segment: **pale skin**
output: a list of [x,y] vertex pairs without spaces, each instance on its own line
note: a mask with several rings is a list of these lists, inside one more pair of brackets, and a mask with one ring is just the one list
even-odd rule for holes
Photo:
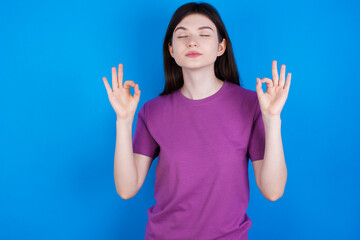
[[[138,85],[132,80],[128,80],[123,83],[123,64],[120,63],[118,67],[118,75],[116,71],[116,67],[112,67],[112,81],[113,91],[111,88],[106,78],[107,77],[103,77],[103,81],[106,88],[108,94],[109,100],[117,115],[118,119],[131,119],[135,113],[140,97],[141,92]],[[134,95],[131,95],[130,91],[130,87],[134,87]]]
[[[210,19],[199,14],[192,14],[184,18],[177,26],[183,27],[183,29],[174,32],[172,46],[169,45],[169,51],[171,55],[182,68],[184,80],[184,84],[181,90],[183,95],[191,99],[199,99],[207,97],[213,94],[221,88],[223,82],[215,76],[214,69],[214,63],[217,57],[222,55],[226,49],[226,42],[224,38],[219,44],[216,32],[216,27]],[[277,63],[274,59],[272,63],[272,72],[273,80],[266,78],[261,79],[257,78],[256,91],[259,102],[265,129],[265,150],[264,159],[252,162],[254,170],[257,185],[265,198],[274,202],[283,195],[287,178],[287,170],[284,155],[281,137],[281,123],[280,114],[288,95],[291,79],[291,73],[288,73],[285,84],[285,65],[282,65],[279,78],[277,68]],[[123,64],[119,64],[119,70],[117,75],[115,66],[112,69],[112,81],[113,91],[105,77],[103,79],[110,101],[117,115],[117,122],[123,122],[131,124],[140,98],[140,91],[139,86],[130,80],[123,82]],[[137,192],[141,187],[151,164],[151,158],[147,156],[139,154],[134,154],[134,159],[137,169],[137,175],[138,181]],[[193,50],[201,53],[201,56],[194,58],[187,58],[186,53]],[[264,93],[261,87],[262,83],[266,83],[267,91]],[[131,85],[136,93],[132,96],[130,90]],[[205,26],[213,29],[200,29]]]
[[[277,61],[272,61],[272,72],[273,80],[266,78],[261,79],[257,78],[256,90],[262,114],[265,131],[265,152],[263,160],[254,161],[253,164],[257,184],[265,197],[271,201],[275,201],[283,195],[287,179],[287,172],[281,136],[281,121],[280,114],[288,96],[291,80],[291,73],[287,74],[286,84],[285,81],[285,65],[281,65],[280,78],[279,78],[277,68]],[[264,93],[261,86],[265,82],[268,90]]]
[[[192,99],[201,99],[213,94],[219,90],[223,84],[223,81],[217,78],[214,71],[214,66],[216,59],[224,53],[226,49],[226,40],[219,41],[217,34],[217,29],[215,25],[210,19],[203,15],[199,14],[192,14],[183,18],[174,29],[172,39],[172,45],[168,44],[170,54],[182,69],[184,85],[181,87],[181,91],[185,97]],[[201,55],[194,58],[185,55],[190,51],[195,51],[200,53]]]

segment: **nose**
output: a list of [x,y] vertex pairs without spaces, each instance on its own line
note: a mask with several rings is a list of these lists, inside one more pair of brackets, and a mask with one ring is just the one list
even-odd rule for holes
[[197,38],[192,35],[190,35],[188,39],[188,46],[190,47],[194,46],[198,46],[198,44],[196,40],[196,39]]

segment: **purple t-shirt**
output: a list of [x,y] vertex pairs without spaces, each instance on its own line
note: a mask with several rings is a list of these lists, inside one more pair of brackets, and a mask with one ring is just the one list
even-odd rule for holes
[[251,221],[246,212],[249,200],[248,162],[263,159],[265,147],[265,134],[262,116],[256,92],[225,81],[222,87],[214,94],[203,99],[193,100],[184,96],[179,89],[171,94],[157,97],[146,102],[139,111],[133,141],[133,152],[155,158],[159,155],[156,171],[154,196],[157,203],[147,210],[148,220],[146,227],[145,239],[152,240],[185,240],[189,239],[206,240],[214,239],[225,240],[245,240],[249,238],[247,232],[251,225]]

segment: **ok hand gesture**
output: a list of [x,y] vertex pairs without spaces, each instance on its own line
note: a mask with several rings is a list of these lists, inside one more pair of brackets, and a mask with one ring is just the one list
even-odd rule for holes
[[[280,82],[278,78],[279,78],[277,68],[277,63],[275,59],[272,63],[272,71],[273,81],[268,78],[262,78],[264,79],[257,78],[256,90],[261,110],[262,114],[268,117],[279,117],[288,95],[289,90],[291,81],[291,73],[288,73],[287,78],[285,84],[285,65],[281,65],[280,78]],[[267,89],[266,93],[264,93],[261,86],[265,81],[266,83]]]
[[[106,78],[102,77],[107,91],[110,102],[116,113],[118,119],[124,119],[128,120],[133,118],[136,111],[137,106],[140,99],[140,95],[141,91],[140,92],[139,86],[130,80],[126,80],[123,87],[123,64],[119,64],[118,73],[117,77],[116,71],[116,67],[112,67],[112,83],[113,91],[111,88]],[[131,95],[130,90],[130,86],[134,87],[135,92],[133,96]]]

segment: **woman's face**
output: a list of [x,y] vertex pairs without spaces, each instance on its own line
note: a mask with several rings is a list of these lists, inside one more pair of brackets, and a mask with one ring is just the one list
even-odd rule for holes
[[[191,14],[182,19],[182,21],[175,27],[172,38],[172,47],[169,43],[169,52],[179,66],[185,68],[199,68],[213,64],[218,56],[220,56],[224,53],[226,46],[225,38],[221,43],[218,42],[217,29],[213,22],[205,16],[200,14]],[[195,51],[201,54],[195,57],[186,55],[191,51]]]

